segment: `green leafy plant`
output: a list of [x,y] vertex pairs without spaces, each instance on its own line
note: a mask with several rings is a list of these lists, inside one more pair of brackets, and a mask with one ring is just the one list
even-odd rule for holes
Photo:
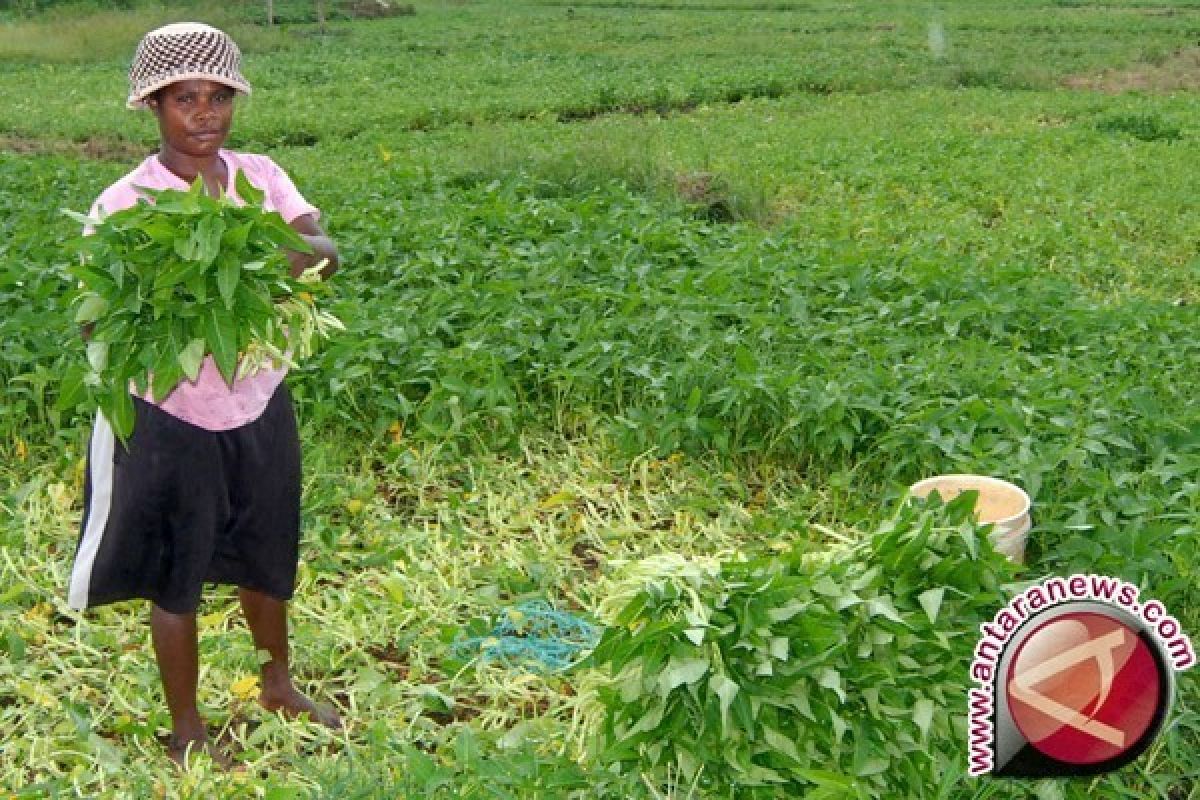
[[1143,141],[1177,141],[1183,138],[1184,134],[1178,123],[1154,113],[1140,113],[1138,114],[1114,114],[1103,117],[1096,124],[1097,130],[1107,133],[1126,134]]
[[962,763],[958,718],[965,706],[968,663],[977,627],[1002,601],[1001,587],[1011,576],[1011,566],[991,548],[971,519],[974,497],[969,492],[942,508],[935,504],[903,505],[895,517],[857,544],[813,554],[797,549],[786,555],[719,562],[659,556],[632,570],[602,608],[611,625],[591,657],[601,676],[589,701],[594,748],[602,760],[634,765],[662,785],[697,786],[727,797],[750,797],[760,790],[781,789],[784,796],[867,798],[921,796]]
[[229,386],[268,363],[294,365],[293,358],[311,355],[314,337],[323,336],[341,323],[314,306],[311,292],[319,287],[317,267],[294,279],[284,250],[312,252],[305,241],[277,213],[261,210],[262,195],[239,171],[235,184],[246,205],[208,195],[199,177],[188,191],[141,189],[150,199],[96,221],[73,212],[66,212],[94,230],[75,242],[84,259],[70,271],[80,282],[75,304],[74,322],[91,326],[87,350],[88,368],[76,367],[67,374],[58,404],[67,408],[90,393],[120,438],[125,439],[132,433],[135,418],[130,386],[160,402],[184,379],[195,381],[208,354]]

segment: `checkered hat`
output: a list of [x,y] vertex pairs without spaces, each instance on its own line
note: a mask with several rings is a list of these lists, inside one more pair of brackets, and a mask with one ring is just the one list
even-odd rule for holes
[[240,72],[241,55],[238,47],[228,35],[218,29],[199,23],[175,23],[153,30],[144,36],[138,46],[129,73],[131,88],[126,104],[129,109],[146,108],[145,98],[162,87],[178,81],[196,79],[206,79],[224,84],[246,94],[251,93],[251,87]]

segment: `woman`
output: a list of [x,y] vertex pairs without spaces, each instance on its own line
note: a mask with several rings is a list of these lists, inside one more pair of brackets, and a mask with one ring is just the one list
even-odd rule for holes
[[[300,506],[300,445],[283,369],[267,369],[227,386],[209,355],[195,382],[185,381],[158,404],[149,396],[135,399],[136,425],[126,448],[117,444],[107,420],[98,414],[89,449],[84,518],[69,590],[68,603],[79,610],[130,598],[150,599],[152,639],[173,727],[167,754],[182,765],[191,749],[204,749],[223,763],[225,758],[211,750],[196,700],[198,672],[196,613],[203,583],[236,584],[240,603],[262,661],[260,705],[292,716],[304,714],[330,727],[341,727],[337,712],[306,697],[291,682],[287,634],[287,602],[293,594],[297,564]],[[318,223],[319,212],[297,190],[286,173],[265,156],[235,153],[222,148],[232,124],[236,94],[252,91],[240,71],[240,51],[224,32],[199,23],[180,23],[151,31],[139,43],[130,72],[129,109],[148,109],[156,115],[161,137],[160,150],[103,192],[93,206],[92,217],[127,208],[144,198],[138,189],[185,189],[199,176],[211,194],[235,197],[236,171],[264,192],[264,208],[279,212],[313,249],[312,254],[287,253],[294,275],[324,260],[323,276],[331,275],[338,265],[337,248]]]

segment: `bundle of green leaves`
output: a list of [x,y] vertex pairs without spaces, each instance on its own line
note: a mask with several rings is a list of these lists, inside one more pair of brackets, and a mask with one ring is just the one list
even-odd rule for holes
[[1001,588],[1012,576],[1012,566],[993,550],[972,518],[974,498],[968,492],[943,507],[932,503],[902,506],[894,518],[857,544],[814,555],[803,551],[724,562],[662,557],[631,566],[599,611],[610,626],[591,657],[591,686],[583,698],[581,738],[601,760],[637,769],[658,785],[720,797],[925,797],[965,765],[963,728],[970,659],[981,623],[1007,600]]
[[226,197],[208,196],[200,177],[187,191],[142,189],[148,200],[96,220],[73,212],[64,212],[93,229],[72,244],[83,257],[71,272],[78,280],[75,322],[90,326],[86,366],[81,365],[65,375],[58,405],[67,409],[87,398],[100,408],[122,441],[132,433],[135,416],[130,389],[161,402],[184,378],[195,381],[208,354],[228,385],[270,363],[294,366],[294,359],[311,355],[314,340],[342,327],[338,320],[316,308],[311,296],[322,288],[317,267],[293,278],[285,250],[312,253],[306,241],[277,213],[262,210],[263,195],[239,171],[235,185],[243,206]]

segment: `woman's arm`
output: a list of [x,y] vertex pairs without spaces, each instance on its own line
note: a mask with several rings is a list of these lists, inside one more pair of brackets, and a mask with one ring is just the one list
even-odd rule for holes
[[286,254],[291,264],[292,277],[297,277],[306,269],[325,259],[327,263],[321,270],[321,277],[325,280],[336,272],[339,266],[339,258],[336,245],[320,226],[314,214],[305,214],[293,220],[290,224],[305,240],[314,251],[311,255],[288,250]]

